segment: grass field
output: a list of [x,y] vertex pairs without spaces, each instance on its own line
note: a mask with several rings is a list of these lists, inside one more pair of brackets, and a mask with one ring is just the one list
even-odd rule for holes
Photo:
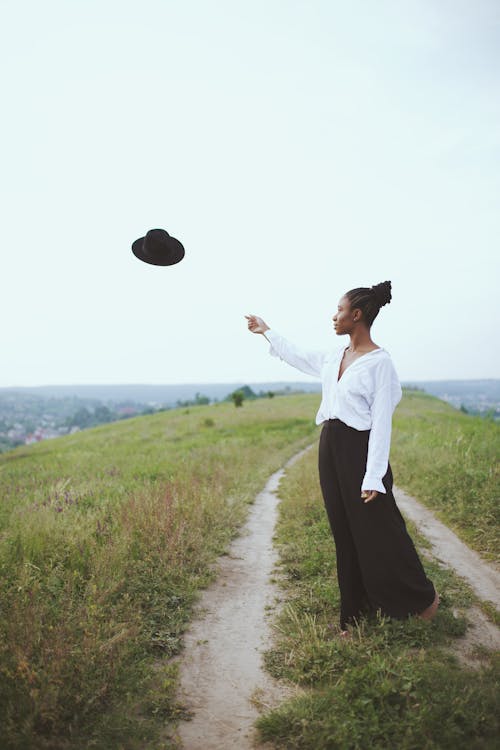
[[[319,436],[313,419],[320,398],[315,394],[248,401],[238,410],[231,403],[177,410],[109,425],[7,453],[0,457],[0,743],[4,749],[43,750],[169,747],[158,739],[161,728],[183,712],[175,701],[176,669],[168,660],[181,649],[181,637],[199,590],[212,579],[211,564],[226,548],[247,515],[248,507],[267,479],[292,454]],[[496,513],[492,456],[498,443],[498,426],[462,414],[424,394],[406,394],[396,413],[392,460],[395,482],[437,509],[475,547],[491,557],[494,549],[493,521]],[[304,580],[304,568],[321,575],[297,595],[301,649],[310,648],[308,639],[320,644],[306,660],[311,685],[317,679],[333,688],[347,650],[334,657],[319,637],[317,612],[330,613],[335,604],[331,564],[331,540],[323,527],[313,464],[301,476],[295,468],[288,481],[301,480],[296,521],[292,505],[283,504],[283,512],[298,524],[294,533],[299,541],[307,531],[310,546],[289,548],[291,579]],[[417,659],[426,638],[443,643],[466,626],[452,617],[450,606],[466,602],[468,594],[450,582],[450,602],[434,632],[414,626],[402,630],[386,624],[374,625],[367,648],[349,657],[367,681],[395,668],[393,661],[379,661],[399,652],[401,638]],[[277,672],[293,668],[287,649],[273,656]],[[462,675],[445,659],[441,674],[460,681]],[[489,678],[485,676],[484,706],[490,706]],[[430,680],[423,663],[418,685]],[[407,685],[409,672],[402,670],[400,677]],[[395,698],[395,713],[403,710]]]
[[393,435],[391,458],[395,484],[406,490],[428,506],[470,546],[475,549],[487,559],[500,560],[500,495],[499,484],[500,424],[454,410],[449,404],[423,393],[407,391],[396,410],[393,423]]
[[249,504],[272,472],[316,435],[310,396],[258,400],[237,409],[230,403],[172,411],[113,424],[14,451],[0,457],[0,733],[0,747],[26,750],[48,748],[142,748],[152,746],[162,725],[180,710],[174,702],[176,675],[167,658],[179,651],[183,631],[199,588],[209,583],[213,560],[223,552],[245,518]]
[[[480,668],[463,668],[453,654],[453,643],[467,631],[465,615],[474,598],[469,589],[447,569],[422,558],[426,570],[443,599],[436,619],[430,623],[411,618],[406,621],[393,621],[379,616],[364,620],[353,632],[352,642],[338,639],[339,596],[336,578],[334,542],[327,521],[318,481],[316,451],[312,451],[288,471],[280,487],[280,514],[276,537],[280,552],[281,581],[284,603],[276,623],[276,646],[266,654],[267,667],[274,676],[288,679],[301,688],[299,695],[258,719],[262,739],[288,750],[389,750],[448,750],[498,747],[500,707],[499,691],[500,655],[479,654]],[[419,541],[415,529],[409,525],[413,538]]]

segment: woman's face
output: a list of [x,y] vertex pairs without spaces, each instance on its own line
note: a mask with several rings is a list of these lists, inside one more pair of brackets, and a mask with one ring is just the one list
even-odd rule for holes
[[356,309],[351,312],[350,300],[345,296],[343,296],[338,303],[337,311],[332,318],[335,331],[337,335],[347,334],[351,332],[357,320],[360,316],[360,311]]

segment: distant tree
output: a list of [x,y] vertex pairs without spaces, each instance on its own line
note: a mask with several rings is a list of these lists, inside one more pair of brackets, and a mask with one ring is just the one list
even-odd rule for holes
[[462,403],[460,407],[460,411],[466,414],[470,413],[468,411],[468,410],[463,403]]
[[108,407],[103,405],[100,405],[95,408],[94,413],[94,421],[100,424],[104,423],[108,423],[112,421],[116,418],[115,416]]
[[234,391],[231,395],[231,400],[232,398],[233,402],[236,407],[242,407],[245,396],[245,395],[242,389]]
[[210,402],[210,398],[199,393],[196,393],[195,398],[195,405],[208,405]]
[[87,408],[83,407],[78,409],[73,416],[69,418],[68,422],[69,422],[68,426],[77,426],[81,428],[85,428],[91,426],[93,422],[93,416]]
[[257,398],[257,394],[247,385],[244,385],[240,390],[242,391],[245,399],[247,399],[252,400]]
[[180,400],[179,398],[176,403],[177,407],[185,407],[201,405],[208,405],[210,402],[210,397],[206,396],[196,392],[194,399]]
[[275,394],[273,391],[268,391],[267,394],[268,398],[274,398]]
[[247,385],[245,385],[233,392],[228,395],[225,400],[234,402],[234,393],[240,393],[243,395],[243,399],[253,400],[258,398],[257,394]]

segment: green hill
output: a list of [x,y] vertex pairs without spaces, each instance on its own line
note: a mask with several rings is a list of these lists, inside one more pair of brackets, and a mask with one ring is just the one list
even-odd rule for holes
[[175,677],[165,658],[162,669],[152,669],[155,659],[176,653],[198,589],[210,581],[210,565],[225,549],[246,516],[247,507],[266,480],[291,454],[315,438],[314,406],[319,397],[301,396],[259,400],[237,409],[231,403],[177,410],[115,423],[0,455],[0,722],[3,748],[78,748],[143,747],[155,737],[159,725],[177,710],[172,700]]
[[[316,394],[247,401],[240,410],[227,403],[170,411],[120,422],[16,450],[0,456],[0,722],[4,748],[142,748],[155,741],[160,727],[181,709],[174,702],[176,675],[167,658],[177,652],[198,590],[211,579],[211,564],[225,549],[247,515],[247,507],[266,480],[289,456],[318,437],[314,416],[320,397]],[[498,442],[498,426],[457,412],[431,396],[409,392],[396,412],[392,461],[396,482],[442,510],[477,548],[492,552],[491,523],[495,510],[490,494],[495,480],[492,458]]]

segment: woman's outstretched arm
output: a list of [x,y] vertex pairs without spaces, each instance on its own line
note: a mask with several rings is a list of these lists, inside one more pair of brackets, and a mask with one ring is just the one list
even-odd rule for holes
[[270,354],[278,357],[302,372],[317,377],[321,377],[321,369],[325,359],[326,351],[310,351],[301,349],[297,347],[268,326],[262,318],[254,315],[246,315],[249,330],[255,333],[264,335],[271,345]]

